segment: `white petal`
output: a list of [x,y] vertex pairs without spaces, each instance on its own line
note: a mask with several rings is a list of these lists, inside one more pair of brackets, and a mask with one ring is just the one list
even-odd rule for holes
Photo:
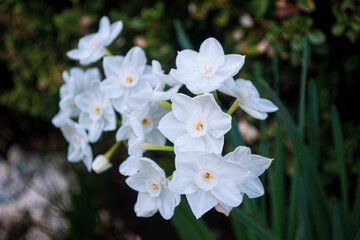
[[197,101],[183,94],[179,93],[172,98],[172,106],[173,112],[176,118],[185,123],[190,116],[195,116],[200,115],[198,114],[202,112],[202,107],[200,103]]
[[245,182],[250,173],[247,169],[247,168],[242,166],[239,164],[232,162],[228,161],[224,161],[222,165],[216,170],[217,175],[219,175],[219,178],[223,179],[225,181],[231,182],[237,185],[241,184]]
[[218,201],[210,192],[206,192],[202,190],[198,190],[197,192],[191,194],[187,194],[186,197],[190,206],[191,209],[197,219],[199,218],[208,211],[215,206],[218,202]]
[[224,52],[222,47],[220,43],[214,38],[207,38],[201,45],[199,50],[199,54],[197,58],[198,61],[203,62],[201,61],[213,60],[217,61],[218,66],[222,66],[224,64],[225,58]]
[[254,99],[251,106],[255,109],[262,112],[274,112],[278,110],[278,107],[269,100],[267,99],[261,98],[257,98],[259,99]]
[[100,87],[101,91],[105,93],[109,98],[117,98],[123,95],[124,91],[123,87],[122,87],[121,83],[118,78],[113,75],[113,76],[108,77],[103,81],[101,82]]
[[173,112],[171,112],[167,114],[160,120],[158,128],[161,133],[172,142],[175,142],[176,140],[177,139],[185,134],[186,134],[186,130],[184,124],[177,120],[174,115]]
[[110,21],[108,17],[107,16],[103,16],[100,20],[98,34],[99,34],[104,38],[105,38],[109,35],[110,31]]
[[93,143],[97,141],[100,137],[104,127],[104,123],[103,119],[99,119],[99,121],[93,121],[89,129],[89,135],[88,137],[89,141]]
[[121,73],[121,68],[124,57],[122,56],[108,56],[103,58],[103,66],[106,77],[112,76],[114,75],[116,76]]
[[111,25],[110,33],[106,46],[110,44],[115,38],[119,35],[123,28],[123,23],[122,21],[118,21],[112,24]]
[[223,93],[231,96],[236,97],[233,91],[236,87],[237,87],[233,78],[232,77],[227,79],[222,83],[222,84],[217,90]]
[[245,60],[245,56],[236,54],[230,54],[225,56],[225,62],[223,66],[216,72],[221,75],[226,76],[226,78],[232,77],[237,74],[244,64]]
[[139,165],[138,160],[140,156],[129,156],[126,160],[121,163],[119,167],[119,171],[122,175],[129,176],[134,175],[139,169]]
[[267,113],[261,112],[249,107],[247,107],[243,105],[239,104],[239,107],[249,114],[251,116],[257,119],[262,120],[266,119],[268,115]]
[[173,174],[173,177],[169,184],[169,189],[173,192],[180,194],[188,194],[193,193],[198,190],[198,188],[194,181],[195,176],[193,175],[196,173],[192,172],[184,171],[180,169],[181,170],[175,170]]
[[158,205],[159,203],[158,207],[159,211],[163,218],[167,220],[171,218],[173,216],[175,207],[177,206],[180,201],[180,196],[171,192],[167,189],[164,189],[163,187],[163,189],[160,196],[159,195]]
[[137,209],[135,210],[142,212],[157,210],[157,201],[147,193],[141,192],[139,192],[137,200]]
[[257,176],[260,176],[270,165],[273,159],[266,158],[259,155],[252,154],[251,156],[251,160],[242,165],[244,166],[244,167],[253,173]]
[[177,67],[183,74],[190,75],[192,71],[197,72],[197,63],[196,59],[198,55],[199,54],[195,51],[191,50],[185,50],[178,52],[176,59],[176,65]]
[[91,119],[89,114],[85,112],[81,112],[79,116],[79,125],[86,129],[89,129],[93,121],[91,120],[93,119]]
[[228,182],[219,181],[218,185],[210,191],[219,201],[231,206],[234,207],[239,206],[242,201],[242,196],[239,191],[235,184]]
[[127,54],[126,55],[123,61],[122,66],[125,69],[131,69],[137,72],[137,74],[141,74],[144,72],[147,60],[145,54],[145,53],[140,47],[134,46],[136,47],[131,48]]
[[247,147],[243,146],[239,146],[232,152],[231,152],[224,156],[224,160],[229,161],[235,162],[240,164],[240,165],[244,166],[245,163],[251,160],[251,149]]
[[264,193],[264,188],[260,180],[256,175],[252,173],[249,176],[245,182],[239,186],[239,190],[243,193],[244,193],[250,198],[256,198],[262,196]]
[[203,140],[205,145],[205,152],[212,153],[221,153],[223,148],[224,142],[224,136],[218,137],[220,138],[214,138],[216,137],[209,135],[211,134],[206,134],[200,138],[204,139]]
[[70,162],[79,162],[83,156],[83,154],[80,148],[75,148],[71,143],[68,148],[68,155],[67,157]]
[[116,139],[116,141],[122,141],[127,140],[129,139],[132,132],[132,131],[131,127],[126,125],[122,125],[117,132],[115,137]]

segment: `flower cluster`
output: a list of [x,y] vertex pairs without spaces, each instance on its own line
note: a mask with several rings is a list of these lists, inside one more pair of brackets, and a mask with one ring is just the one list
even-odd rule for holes
[[[123,56],[112,56],[106,48],[118,35],[122,29],[122,21],[111,24],[107,17],[102,17],[98,32],[81,38],[77,48],[68,52],[66,56],[79,61],[83,65],[91,64],[101,59],[105,77],[102,81],[99,69],[91,67],[85,71],[80,68],[75,67],[63,73],[64,84],[60,90],[60,111],[53,119],[53,124],[61,129],[64,136],[69,143],[68,160],[72,162],[83,161],[88,170],[100,173],[112,167],[110,158],[122,141],[127,142],[129,156],[119,167],[120,173],[128,177],[125,182],[133,189],[139,192],[134,209],[138,217],[150,217],[159,211],[163,218],[170,219],[176,206],[180,203],[180,195],[184,194],[196,218],[200,218],[206,212],[213,208],[228,215],[232,208],[241,205],[244,193],[250,198],[255,198],[264,194],[264,189],[258,177],[270,166],[272,159],[252,154],[248,147],[240,146],[223,157],[224,135],[231,129],[232,113],[238,106],[254,118],[261,119],[267,118],[267,113],[276,111],[277,107],[269,100],[261,98],[251,81],[241,79],[233,80],[244,64],[245,56],[234,54],[225,55],[221,45],[215,38],[208,38],[201,45],[199,51],[185,50],[178,52],[176,59],[176,69],[172,69],[169,74],[164,73],[159,62],[154,59],[149,66],[144,50],[139,47],[133,47]],[[175,152],[175,172],[167,176],[165,172],[154,160],[144,157],[145,150],[169,150]],[[116,131],[115,144],[103,155],[97,156],[94,161],[90,144],[98,141],[103,131]],[[216,91],[235,97],[234,105],[226,112],[219,106]],[[178,92],[182,84],[196,96],[192,97]],[[174,146],[165,146],[167,138]]]

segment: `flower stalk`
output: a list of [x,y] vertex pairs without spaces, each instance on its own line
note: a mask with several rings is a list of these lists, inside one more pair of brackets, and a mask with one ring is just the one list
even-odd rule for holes
[[171,103],[170,103],[166,101],[160,101],[156,102],[156,103],[162,106],[171,110],[172,110],[172,106]]
[[240,102],[240,98],[237,98],[231,106],[227,112],[227,114],[232,115],[237,108]]
[[113,146],[103,155],[106,157],[110,160],[110,159],[114,153],[121,144],[123,142],[119,141],[113,144]]
[[141,146],[142,149],[145,150],[162,151],[174,151],[174,147],[172,146],[164,146],[152,144],[147,143],[143,143]]

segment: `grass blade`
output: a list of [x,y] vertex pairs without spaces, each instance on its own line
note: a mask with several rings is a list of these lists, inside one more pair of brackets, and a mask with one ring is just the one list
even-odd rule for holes
[[254,218],[243,210],[241,210],[238,208],[234,208],[231,213],[233,216],[245,225],[250,228],[254,230],[261,238],[262,239],[270,240],[274,240],[276,239],[272,232],[267,228],[260,223]]
[[305,90],[307,71],[308,67],[309,53],[309,45],[307,40],[305,40],[304,45],[302,59],[303,57],[303,62],[301,74],[300,93],[299,111],[298,116],[298,125],[300,136],[303,137],[304,127],[304,123],[305,103]]
[[247,228],[236,218],[231,214],[230,215],[230,220],[232,228],[235,238],[235,239],[240,240],[246,239],[250,239],[249,233]]
[[333,233],[332,238],[333,240],[352,239],[354,238],[355,232],[351,221],[350,220],[349,216],[345,210],[340,203],[335,202],[333,206]]
[[180,20],[176,19],[174,22],[174,26],[176,34],[177,39],[179,44],[182,50],[183,49],[194,49],[194,47],[184,29],[182,25]]
[[[314,223],[318,224],[315,228],[320,237],[325,239],[329,235],[328,230],[330,227],[330,221],[329,223],[330,215],[330,208],[328,204],[328,199],[325,193],[324,187],[317,172],[313,162],[311,161],[311,157],[306,146],[303,141],[293,121],[285,107],[276,94],[266,82],[262,81],[262,84],[274,102],[279,108],[279,113],[281,116],[286,130],[292,143],[294,152],[299,165],[295,164],[294,171],[302,171],[299,174],[304,172],[304,168],[308,171],[308,175],[311,180],[311,184],[309,184],[310,194],[309,192],[310,210],[314,213],[311,217],[317,217],[321,216],[321,220],[317,222],[315,219]],[[295,182],[292,187],[296,186],[296,182]],[[307,181],[305,178],[305,183],[309,183]],[[305,174],[304,177],[308,177]],[[291,191],[294,192],[292,188]]]
[[[355,225],[358,226],[360,225],[360,175],[358,175],[357,184],[356,188],[354,204],[353,209],[353,213],[355,214],[354,218],[355,222]],[[360,230],[359,231],[360,233]]]
[[308,134],[309,138],[310,152],[312,156],[313,161],[318,165],[319,157],[319,122],[318,109],[316,83],[315,85],[314,81],[310,81],[309,85],[308,94],[308,101],[309,125],[309,129]]
[[194,239],[215,240],[215,239],[211,232],[202,220],[200,219],[197,220],[192,213],[188,204],[184,197],[179,206],[175,210],[174,215],[171,220],[175,228],[183,240]]
[[346,209],[349,210],[348,188],[347,177],[346,164],[344,151],[343,142],[343,137],[340,120],[339,117],[336,107],[333,107],[332,112],[332,124],[333,136],[335,144],[336,153],[338,161],[338,166],[340,174],[341,189],[343,202]]

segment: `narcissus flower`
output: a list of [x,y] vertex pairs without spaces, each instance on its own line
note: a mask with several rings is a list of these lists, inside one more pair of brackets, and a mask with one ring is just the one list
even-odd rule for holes
[[122,31],[123,25],[122,21],[118,21],[110,25],[110,21],[107,16],[103,16],[100,21],[99,25],[99,29],[97,33],[93,33],[81,38],[78,44],[78,48],[67,52],[68,57],[74,60],[79,60],[81,65],[87,65],[97,61],[103,57],[106,53],[105,47],[111,44],[113,41],[119,34]]
[[105,155],[98,155],[94,160],[92,164],[92,169],[93,169],[95,173],[99,174],[104,172],[112,167],[112,163],[109,160]]
[[89,172],[91,171],[91,166],[93,158],[91,148],[88,142],[88,137],[84,129],[78,124],[71,120],[69,120],[60,128],[65,138],[69,143],[67,159],[71,162],[76,162],[83,161]]
[[170,219],[173,215],[175,207],[180,203],[180,195],[172,192],[169,190],[168,185],[169,181],[166,177],[165,173],[155,162],[150,159],[146,158],[142,158],[138,160],[139,168],[138,172],[131,176],[126,179],[126,183],[133,189],[139,192],[137,200],[134,209],[138,217],[149,217],[153,215],[158,211],[164,219]]
[[101,90],[110,98],[113,105],[116,110],[121,113],[126,113],[132,110],[128,108],[127,104],[129,97],[133,96],[147,88],[153,88],[156,84],[156,80],[152,74],[151,67],[146,65],[147,60],[144,51],[139,47],[132,47],[126,55],[125,57],[119,56],[104,57],[103,63],[106,79],[101,84]]
[[278,107],[271,102],[271,101],[267,99],[261,98],[258,91],[251,81],[242,79],[237,79],[235,82],[232,78],[228,78],[224,83],[218,90],[224,93],[237,98],[240,99],[239,106],[242,109],[254,118],[262,120],[266,119],[268,115],[267,112],[274,112],[278,110]]
[[[258,177],[263,174],[266,169],[268,169],[273,159],[266,158],[258,155],[252,154],[250,148],[243,146],[239,146],[233,151],[224,156],[224,160],[227,161],[236,163],[240,165],[244,168],[250,173],[245,182],[237,186],[241,194],[246,194],[250,198],[256,198],[262,196],[264,193],[264,188],[259,178]],[[224,214],[228,215],[232,209],[232,207],[222,202],[216,208],[219,212],[223,212]]]
[[192,98],[189,97],[183,94],[176,94],[172,99],[172,111],[166,115],[160,120],[159,127],[160,132],[172,142],[176,151],[197,151],[221,153],[224,142],[224,134],[231,129],[231,116],[223,112],[216,102],[212,94],[206,94]]
[[70,71],[63,71],[63,79],[65,82],[60,89],[60,104],[59,102],[60,109],[59,113],[54,117],[52,121],[55,126],[59,127],[72,117],[78,117],[80,112],[74,101],[76,96],[84,92],[88,91],[92,82],[100,82],[101,77],[98,68],[90,68],[85,71],[78,67],[70,68]]
[[103,130],[104,131],[108,131],[115,130],[116,124],[115,113],[108,98],[100,89],[99,82],[93,82],[89,90],[89,91],[80,94],[75,98],[75,102],[78,107],[81,111],[79,117],[79,124],[83,127],[89,131],[89,142],[96,142],[99,138]]
[[242,201],[242,196],[237,186],[245,182],[249,174],[247,170],[238,164],[230,161],[224,161],[220,154],[195,152],[177,152],[175,160],[176,169],[169,185],[170,190],[179,194],[185,194],[192,210],[196,218],[200,218],[201,216],[220,202],[223,202],[232,207],[238,206]]
[[193,94],[206,93],[216,90],[227,78],[232,77],[237,74],[243,65],[245,60],[245,56],[234,54],[225,55],[221,45],[215,38],[208,38],[201,44],[199,52],[191,50],[185,50],[178,52],[176,59],[176,69],[171,70],[171,73],[176,80],[186,85],[186,86]]

